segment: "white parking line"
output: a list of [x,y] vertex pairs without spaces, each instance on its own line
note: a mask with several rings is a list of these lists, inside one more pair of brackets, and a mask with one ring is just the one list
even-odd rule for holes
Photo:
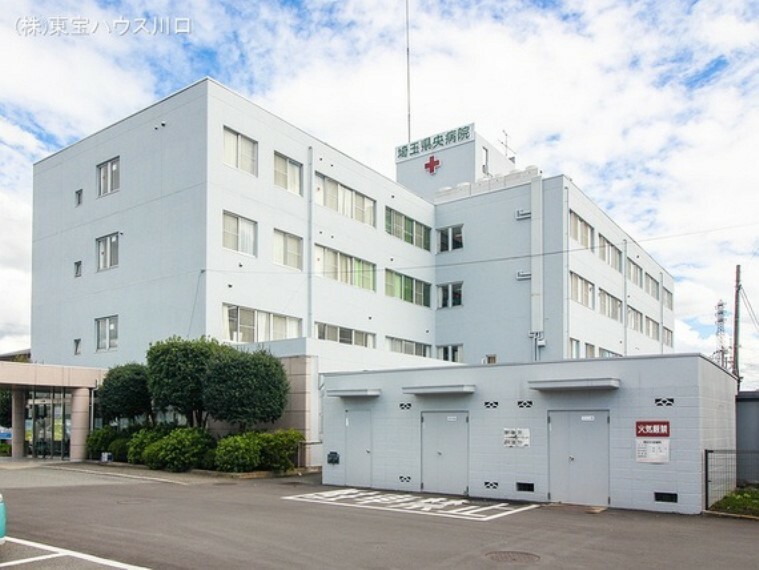
[[[513,506],[508,503],[482,504],[471,504],[469,500],[449,497],[422,497],[407,494],[385,493],[355,489],[341,489],[329,491],[282,497],[284,499],[296,501],[397,512],[403,512],[484,522],[536,508],[540,505]],[[484,514],[488,512],[496,512],[493,514]]]
[[25,540],[6,537],[6,541],[51,552],[53,554],[44,555],[1,563],[0,568],[15,566],[37,561],[68,556],[114,568],[125,570],[148,570],[147,568],[126,564],[111,560],[98,557],[75,551],[55,547],[43,544]]

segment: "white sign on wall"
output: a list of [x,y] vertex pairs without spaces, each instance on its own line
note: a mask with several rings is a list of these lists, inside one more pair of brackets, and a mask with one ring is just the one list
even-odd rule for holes
[[647,463],[669,463],[670,459],[670,440],[671,428],[669,420],[640,420],[635,423],[636,447],[636,461]]
[[503,442],[505,447],[530,447],[530,432],[529,428],[504,428],[504,438]]

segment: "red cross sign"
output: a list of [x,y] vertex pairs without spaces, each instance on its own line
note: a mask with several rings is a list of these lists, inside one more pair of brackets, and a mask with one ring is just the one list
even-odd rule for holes
[[436,170],[440,166],[440,161],[433,156],[435,155],[431,155],[428,162],[424,164],[424,168],[429,171],[430,175],[434,175]]

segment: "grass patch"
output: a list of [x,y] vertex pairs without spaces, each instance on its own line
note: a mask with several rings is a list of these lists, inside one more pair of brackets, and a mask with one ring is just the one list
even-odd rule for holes
[[746,487],[748,488],[739,489],[728,495],[718,502],[711,506],[710,510],[734,514],[750,515],[759,517],[759,488],[755,487]]

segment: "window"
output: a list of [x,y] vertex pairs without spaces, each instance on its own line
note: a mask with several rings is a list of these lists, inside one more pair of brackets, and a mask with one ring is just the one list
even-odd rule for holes
[[431,228],[405,215],[390,208],[386,207],[385,226],[387,233],[403,240],[408,243],[425,250],[430,251],[431,247]]
[[463,345],[447,345],[443,346],[437,346],[437,355],[438,359],[446,361],[455,362],[463,362]]
[[482,173],[487,175],[489,172],[489,149],[486,147],[482,147]]
[[489,354],[485,356],[485,363],[489,365],[496,364],[497,362],[497,355],[491,354]]
[[642,333],[643,331],[643,314],[639,311],[629,306],[628,305],[627,314],[627,318],[628,328],[632,330]]
[[627,278],[633,283],[642,288],[643,286],[643,271],[641,267],[637,264],[628,258],[627,263]]
[[251,255],[255,256],[257,248],[257,223],[242,217],[224,211],[223,218],[223,247]]
[[596,355],[596,347],[592,344],[586,343],[585,346],[585,352],[586,358],[594,358]]
[[77,338],[72,342],[74,342],[73,351],[74,355],[80,355],[81,353],[81,338]]
[[74,264],[74,277],[81,277],[82,273],[82,262],[80,261],[75,261]]
[[96,330],[96,346],[98,351],[103,351],[117,348],[118,344],[118,316],[111,316],[107,317],[101,318],[95,320]]
[[102,196],[110,194],[119,190],[120,186],[120,174],[119,165],[120,161],[119,156],[108,161],[98,165],[98,195]]
[[580,341],[576,339],[570,338],[569,341],[569,357],[573,359],[577,359],[581,358],[581,345]]
[[316,323],[315,326],[317,338],[324,340],[336,341],[342,344],[348,344],[372,348],[376,348],[376,335],[372,333],[324,323]]
[[598,247],[599,257],[611,267],[621,273],[622,271],[622,251],[609,241],[603,235],[599,235],[599,245]]
[[457,283],[451,283],[439,286],[438,287],[438,307],[443,308],[459,306],[462,304],[462,289],[463,285],[462,281]]
[[601,313],[608,317],[617,321],[622,322],[622,301],[603,290],[599,290],[599,309]]
[[673,347],[673,331],[669,329],[666,327],[662,327],[663,341],[664,345],[671,347]]
[[664,306],[672,311],[673,308],[673,293],[666,288],[662,287],[663,295]]
[[348,217],[375,227],[375,216],[376,202],[372,199],[343,185],[336,181],[319,173],[315,173],[316,183],[314,198],[315,202]]
[[84,190],[80,189],[74,192],[75,202],[75,206],[77,207],[81,205],[83,201],[83,191]]
[[302,195],[302,165],[285,156],[275,153],[274,158],[274,184],[295,194]]
[[302,269],[302,238],[278,230],[274,230],[274,261],[279,264],[288,266],[297,269]]
[[574,273],[570,273],[570,298],[575,301],[589,308],[594,309],[594,285],[578,275]]
[[430,297],[431,285],[425,282],[390,270],[386,270],[385,275],[386,279],[385,290],[387,296],[394,297],[419,305],[430,307]]
[[301,319],[293,317],[232,305],[223,305],[223,315],[226,326],[226,341],[250,343],[296,338],[301,337]]
[[645,322],[646,330],[646,335],[652,339],[659,341],[660,337],[659,323],[656,321],[646,316]]
[[570,234],[571,238],[580,243],[584,247],[589,249],[593,247],[593,228],[582,218],[573,211],[570,214]]
[[225,127],[224,130],[224,162],[229,165],[254,175],[257,175],[257,142],[237,132]]
[[458,225],[438,230],[439,252],[445,252],[463,248],[463,225]]
[[600,348],[599,351],[599,357],[602,358],[608,358],[621,357],[621,354],[608,350],[609,349]]
[[347,255],[320,245],[315,245],[315,273],[325,277],[372,291],[376,291],[376,265],[367,261]]
[[389,351],[399,353],[424,357],[431,357],[431,345],[426,344],[410,340],[391,337],[386,337]]
[[650,295],[659,301],[659,284],[657,280],[652,276],[646,272],[645,277],[645,291]]
[[119,242],[119,237],[117,232],[100,238],[99,237],[96,241],[98,261],[98,271],[104,270],[118,266]]

